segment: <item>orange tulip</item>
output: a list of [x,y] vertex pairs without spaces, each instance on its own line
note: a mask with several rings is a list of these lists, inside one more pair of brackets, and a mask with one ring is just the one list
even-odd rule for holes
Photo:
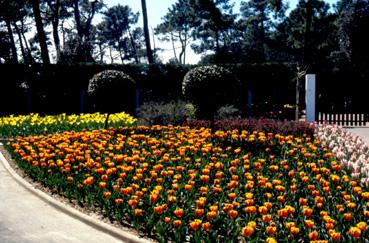
[[349,234],[355,238],[360,238],[361,234],[361,230],[357,227],[350,227],[349,232]]
[[309,239],[314,241],[317,240],[319,235],[317,231],[313,231],[309,233]]
[[229,214],[231,217],[232,218],[237,218],[238,214],[238,211],[234,210],[230,210],[229,213]]
[[128,201],[128,205],[131,207],[136,207],[136,206],[138,202],[137,200],[131,199]]
[[272,226],[267,226],[266,231],[269,235],[274,235],[276,232],[277,228]]
[[242,232],[244,236],[249,237],[254,233],[254,228],[250,226],[246,226],[242,228]]
[[340,233],[337,232],[333,230],[330,234],[331,237],[333,241],[340,241],[341,237]]
[[351,221],[353,218],[352,214],[350,213],[345,213],[343,216],[346,221]]
[[174,227],[177,228],[178,228],[182,225],[182,221],[180,220],[174,220],[173,223]]
[[265,215],[267,213],[268,209],[266,206],[260,206],[258,209],[258,210],[261,215]]
[[310,217],[311,216],[313,211],[310,207],[304,206],[303,210],[303,214],[307,217]]
[[161,205],[159,206],[154,207],[154,212],[158,214],[159,214],[163,213],[164,209]]
[[216,218],[217,214],[215,211],[211,211],[207,213],[207,218],[212,219]]
[[175,213],[176,217],[181,218],[183,215],[184,214],[184,210],[182,209],[178,209],[174,210],[174,215]]
[[197,217],[201,217],[204,213],[204,209],[196,209],[195,212]]
[[262,216],[262,220],[267,223],[269,223],[271,221],[272,217],[272,215],[268,214]]
[[102,189],[106,187],[106,182],[99,182],[99,188],[103,188]]
[[230,200],[234,200],[236,197],[236,193],[230,193],[229,192],[228,197]]
[[299,228],[293,226],[293,228],[292,226],[290,230],[291,232],[291,233],[295,235],[299,234],[300,230]]
[[204,222],[206,223],[202,223],[202,227],[205,231],[209,231],[211,227],[211,223],[209,222]]
[[356,227],[360,229],[361,231],[365,231],[367,226],[367,223],[366,223],[362,221],[358,223],[357,223]]
[[142,216],[142,211],[143,213],[142,209],[135,209],[134,212],[135,215],[138,216]]
[[310,229],[311,228],[314,226],[314,221],[312,220],[305,220],[305,223],[306,227]]
[[255,206],[248,206],[244,209],[246,213],[253,213],[251,214],[256,213],[257,209]]
[[198,219],[194,219],[196,220],[190,222],[190,228],[195,231],[199,228],[202,223],[202,220]]
[[106,191],[106,193],[105,191],[103,195],[105,199],[106,197],[106,199],[109,198],[110,198],[111,194],[111,192],[110,191]]
[[307,202],[308,200],[304,198],[299,198],[299,204],[302,205],[307,205]]

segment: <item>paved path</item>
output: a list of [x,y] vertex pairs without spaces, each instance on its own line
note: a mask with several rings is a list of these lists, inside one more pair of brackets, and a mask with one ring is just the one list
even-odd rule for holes
[[[70,216],[64,212],[56,209],[48,202],[46,202],[26,188],[30,186],[26,183],[26,187],[19,184],[24,184],[23,180],[19,182],[19,176],[10,168],[8,163],[2,157],[0,153],[0,243],[54,243],[82,243],[86,242],[91,243],[142,242],[144,241],[135,236],[121,234],[121,230],[111,227],[119,233],[120,238],[125,240],[119,240],[112,235],[96,229],[74,217]],[[93,220],[90,222],[102,223]],[[64,205],[68,210],[68,206]]]
[[369,127],[364,127],[360,128],[347,128],[345,129],[355,135],[360,136],[363,140],[365,142],[369,145]]

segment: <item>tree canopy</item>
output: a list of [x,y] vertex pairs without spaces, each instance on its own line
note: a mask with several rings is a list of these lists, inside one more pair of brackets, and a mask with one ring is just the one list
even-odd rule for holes
[[[249,63],[282,62],[297,63],[309,66],[320,65],[347,65],[364,70],[369,64],[369,41],[362,31],[369,28],[369,0],[339,0],[332,6],[322,0],[299,0],[296,6],[287,12],[288,7],[283,0],[242,0],[237,10],[233,0],[176,0],[163,16],[162,22],[149,32],[148,11],[145,1],[141,1],[142,12],[134,13],[129,5],[107,6],[104,0],[20,0],[10,1],[0,0],[0,63],[64,62],[69,63],[92,62],[119,62],[123,63],[158,62],[161,54],[156,47],[155,38],[170,44],[173,53],[171,61],[181,64],[188,63],[188,52],[190,48],[196,53],[202,55],[201,63]],[[139,17],[145,17],[142,26]],[[151,42],[155,45],[151,51]],[[32,30],[35,35],[30,35]]]

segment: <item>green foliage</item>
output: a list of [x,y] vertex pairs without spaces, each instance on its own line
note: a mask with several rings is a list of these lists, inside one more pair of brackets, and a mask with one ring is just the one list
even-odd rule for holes
[[[300,63],[303,61],[307,64],[312,65],[317,63],[326,64],[331,52],[334,51],[337,46],[334,34],[336,33],[336,29],[334,25],[335,14],[329,12],[329,5],[322,1],[316,0],[311,0],[307,1],[300,1],[294,10],[292,10],[288,18],[285,19],[277,28],[278,31],[274,33],[274,44],[285,48],[285,51],[281,50],[280,54],[284,52],[285,57],[289,57],[289,59]],[[307,16],[307,12],[311,14],[311,16]],[[310,20],[310,24],[306,22]]]
[[[266,1],[254,0],[249,1],[242,1],[240,11],[243,17],[243,18],[238,21],[238,29],[241,40],[239,44],[238,51],[234,50],[235,55],[252,62],[264,62],[270,59],[271,52],[269,51],[270,47],[272,31],[278,22],[285,18],[285,13],[286,7],[282,0],[270,0]],[[273,18],[268,17],[273,14]]]
[[339,40],[339,50],[340,54],[346,58],[347,60],[355,65],[369,64],[369,44],[368,46],[369,39],[368,35],[363,35],[363,30],[367,30],[369,27],[369,0],[353,1],[344,1],[342,0],[338,2],[337,7],[338,16],[336,24],[338,29],[338,33],[341,38]]
[[137,64],[139,61],[138,51],[143,48],[144,43],[143,38],[143,33],[141,28],[131,29],[132,25],[137,24],[138,20],[139,13],[133,13],[129,6],[123,6],[119,4],[110,8],[103,12],[103,20],[98,26],[98,32],[97,32],[99,40],[107,43],[109,47],[116,50],[119,54],[120,58],[122,62],[128,60],[134,60]]
[[[173,47],[174,57],[173,61],[178,63],[185,64],[186,62],[186,48],[188,44],[192,38],[191,33],[200,20],[193,5],[190,0],[180,0],[175,3],[171,7],[166,15],[162,19],[164,21],[155,28],[155,33],[160,35],[160,40],[165,41],[172,42]],[[177,51],[174,47],[176,42],[180,42],[181,48],[177,56]]]
[[182,91],[185,97],[196,106],[197,110],[198,116],[202,118],[211,118],[218,107],[236,100],[238,99],[237,91],[239,86],[239,82],[233,74],[227,69],[223,67],[215,65],[205,66],[197,67],[189,71],[185,76],[182,85]]
[[215,117],[217,119],[225,119],[236,118],[240,117],[241,113],[240,110],[233,105],[227,105],[220,107],[217,111]]
[[198,14],[200,20],[195,25],[195,29],[194,34],[195,40],[200,40],[200,43],[195,43],[191,46],[196,53],[203,53],[209,50],[215,52],[217,63],[224,63],[224,57],[228,55],[230,46],[231,46],[239,41],[232,35],[235,25],[236,14],[233,13],[233,4],[228,0],[219,0],[215,1],[209,0],[196,0],[194,4],[196,13]]
[[193,117],[195,111],[194,107],[190,104],[188,104],[183,101],[171,101],[167,103],[161,102],[146,102],[139,108],[138,113],[138,124],[143,125],[180,125],[189,118]]
[[0,63],[6,63],[11,61],[11,44],[9,40],[8,33],[4,31],[0,31]]
[[[87,91],[88,95],[94,99],[95,105],[98,110],[103,110],[107,112],[113,112],[112,107],[119,108],[126,111],[130,111],[133,107],[132,107],[135,91],[135,81],[128,75],[123,72],[114,70],[106,70],[96,74],[90,79]],[[112,104],[118,104],[118,106],[112,106]]]

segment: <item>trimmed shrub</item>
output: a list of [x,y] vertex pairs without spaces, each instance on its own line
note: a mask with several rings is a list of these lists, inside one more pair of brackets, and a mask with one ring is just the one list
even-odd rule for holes
[[111,70],[106,70],[101,72],[94,75],[89,81],[87,92],[92,99],[95,109],[102,112],[107,112],[111,113],[113,112],[124,111],[130,113],[134,113],[135,91],[136,82],[128,75],[121,71]]
[[227,69],[223,67],[215,65],[205,66],[197,67],[189,71],[185,76],[182,85],[182,91],[186,99],[196,106],[197,114],[198,118],[204,118],[206,119],[213,118],[215,111],[221,106],[227,104],[231,104],[239,98],[237,94],[240,86],[239,82],[233,74]]

